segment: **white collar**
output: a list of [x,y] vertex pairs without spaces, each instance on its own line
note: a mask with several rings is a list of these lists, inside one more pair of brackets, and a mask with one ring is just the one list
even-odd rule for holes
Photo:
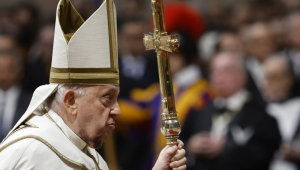
[[15,85],[9,88],[9,89],[5,91],[1,89],[0,90],[0,100],[2,95],[3,98],[5,95],[5,97],[9,95],[14,95],[19,93],[20,89],[21,88],[17,85]]
[[226,107],[228,109],[232,111],[236,111],[240,110],[247,101],[248,100],[250,95],[249,92],[243,89],[242,89],[231,96],[225,99],[225,98],[218,97],[218,98],[214,100],[214,104],[218,107],[223,108],[221,107]]
[[78,148],[83,151],[87,145],[88,144],[84,141],[68,127],[60,116],[52,110],[50,109],[48,112],[48,113],[55,122],[60,128],[70,141]]
[[200,79],[202,75],[201,71],[197,65],[196,64],[192,64],[184,68],[177,73],[173,75],[173,79],[174,83],[175,83],[181,87],[187,87],[193,84],[198,80]]

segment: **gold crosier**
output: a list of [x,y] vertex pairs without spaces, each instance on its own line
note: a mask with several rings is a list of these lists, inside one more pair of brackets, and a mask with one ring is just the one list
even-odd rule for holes
[[167,35],[165,24],[163,4],[163,0],[151,0],[151,2],[153,21],[154,33],[146,34],[144,36],[144,44],[147,50],[151,50],[155,49],[157,56],[159,75],[160,86],[161,96],[162,116],[161,131],[165,137],[167,141],[167,145],[171,146],[173,145],[177,145],[177,140],[181,131],[181,125],[178,119],[175,104],[173,88],[169,59],[168,52],[175,52],[179,51],[179,46],[178,35]]

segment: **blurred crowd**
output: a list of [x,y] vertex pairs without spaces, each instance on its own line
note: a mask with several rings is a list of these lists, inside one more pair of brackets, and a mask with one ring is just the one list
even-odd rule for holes
[[[187,153],[187,165],[189,170],[300,170],[300,0],[165,0],[165,9],[166,29],[169,34],[179,34],[180,53],[169,53],[176,107],[182,126],[180,138],[184,142]],[[144,33],[153,32],[150,1],[138,0],[115,0],[117,12],[120,80],[119,104],[122,114],[117,119],[117,127],[100,152],[112,170],[150,170],[158,153],[165,145],[166,141],[160,132],[161,113],[159,81],[156,55],[154,51],[146,51],[143,42]],[[56,7],[58,0],[41,1],[37,0],[0,0],[0,140],[2,140],[26,110],[34,90],[41,85],[48,84],[51,64]],[[85,20],[101,5],[102,0],[70,0]]]

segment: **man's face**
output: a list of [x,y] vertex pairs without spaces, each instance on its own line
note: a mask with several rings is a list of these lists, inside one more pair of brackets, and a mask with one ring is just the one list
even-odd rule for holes
[[268,61],[264,63],[263,68],[264,73],[266,82],[264,88],[264,94],[266,98],[270,101],[278,102],[286,99],[288,96],[293,84],[293,78],[291,75],[287,74],[285,62],[279,59],[269,59]]
[[125,23],[122,30],[122,36],[121,36],[126,46],[129,53],[135,57],[144,55],[145,51],[145,48],[143,42],[144,31],[145,31],[143,23],[139,22],[132,22],[128,23]]
[[16,65],[12,58],[8,56],[0,56],[0,89],[1,89],[5,91],[7,90],[15,84],[18,80],[20,76],[20,73],[18,68],[16,68]]
[[232,57],[228,56],[226,56],[230,54],[220,54],[214,58],[211,65],[211,82],[215,89],[216,89],[220,96],[225,98],[229,97],[234,94],[238,91],[243,88],[245,81],[245,75],[242,69],[238,66],[237,61]]
[[79,135],[83,140],[87,142],[90,147],[95,148],[99,148],[102,146],[103,142],[107,140],[110,131],[112,131],[115,127],[115,122],[114,118],[120,115],[120,110],[119,106],[117,102],[117,98],[119,93],[119,86],[113,85],[105,85],[101,86],[91,86],[85,88],[85,94],[79,98],[75,101],[78,107],[77,119],[78,121],[78,129]]
[[274,52],[274,46],[272,38],[268,33],[261,33],[261,34],[254,36],[250,42],[248,44],[248,49],[251,55],[252,55],[258,59],[258,60],[263,61],[268,56],[272,53]]
[[244,53],[244,47],[242,42],[240,38],[236,35],[228,33],[224,33],[226,34],[221,35],[220,43],[220,47],[221,51],[224,51],[238,53]]
[[169,58],[171,73],[173,73],[174,74],[181,70],[182,68],[186,66],[186,63],[183,55],[179,53],[171,53],[169,54]]

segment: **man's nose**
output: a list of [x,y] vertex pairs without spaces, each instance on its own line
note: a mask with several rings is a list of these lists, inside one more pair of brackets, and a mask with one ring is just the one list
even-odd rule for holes
[[118,102],[116,102],[116,103],[113,107],[111,111],[111,114],[115,116],[120,116],[121,114],[120,108]]

